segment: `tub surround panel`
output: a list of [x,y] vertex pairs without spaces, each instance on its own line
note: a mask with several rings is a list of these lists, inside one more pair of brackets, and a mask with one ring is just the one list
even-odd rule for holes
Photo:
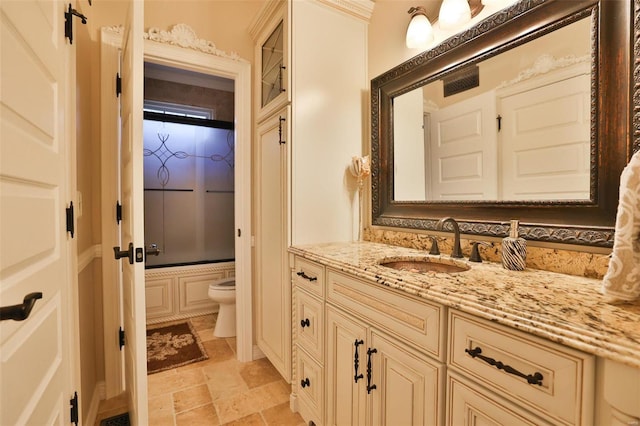
[[[535,247],[528,244],[527,251],[526,264],[528,268],[598,279],[602,279],[607,271],[609,260],[609,254],[593,253],[542,247]],[[364,240],[374,242],[429,251],[431,244],[431,239],[429,235],[376,228],[366,228],[364,234]],[[489,247],[480,246],[480,252],[483,259],[492,262],[501,262],[501,246],[499,242],[492,241]],[[439,245],[441,253],[451,253],[453,239],[448,237],[439,237]],[[464,256],[469,258],[472,240],[461,238],[461,244]]]
[[235,262],[222,262],[220,263],[148,269],[145,271],[146,305],[147,324],[169,321],[218,312],[218,304],[209,299],[208,292],[209,284],[215,281],[235,276]]
[[[523,271],[510,271],[503,269],[499,263],[469,263],[471,270],[462,273],[448,274],[436,273],[420,274],[390,269],[377,264],[384,257],[410,258],[427,256],[428,250],[420,250],[371,242],[352,242],[295,246],[289,249],[292,253],[372,282],[503,324],[580,350],[634,367],[640,367],[640,302],[630,303],[614,303],[600,293],[601,280],[527,268]],[[449,259],[448,255],[435,256]],[[444,246],[443,254],[449,250]]]

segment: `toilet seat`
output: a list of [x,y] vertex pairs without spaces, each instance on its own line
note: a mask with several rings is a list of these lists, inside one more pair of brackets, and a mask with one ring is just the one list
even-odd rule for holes
[[235,290],[235,278],[233,277],[231,278],[227,278],[217,281],[214,282],[209,285],[209,289],[214,289],[218,291],[231,291]]

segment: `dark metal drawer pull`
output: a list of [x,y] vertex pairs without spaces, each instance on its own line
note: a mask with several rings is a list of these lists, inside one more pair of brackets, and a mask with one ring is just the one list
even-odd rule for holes
[[302,271],[298,272],[297,271],[297,275],[309,281],[316,281],[317,279],[317,277],[311,277],[307,275]]
[[0,309],[0,321],[9,320],[22,321],[28,318],[37,300],[42,298],[43,294],[40,292],[34,292],[26,295],[23,299],[23,303],[15,305],[2,307]]
[[306,379],[301,380],[301,387],[304,388],[308,386],[310,386],[310,382],[309,378],[304,378]]
[[377,349],[373,349],[369,348],[367,351],[368,358],[367,367],[367,393],[370,394],[372,390],[376,389],[377,387],[375,384],[371,385],[372,377],[372,363],[371,356],[372,354],[377,353]]
[[300,323],[302,328],[311,326],[310,325],[310,320],[307,318],[306,318],[300,321]]
[[358,348],[360,344],[361,345],[365,343],[363,342],[365,341],[356,339],[354,343],[355,350],[354,359],[354,382],[357,383],[359,379],[363,379],[363,375],[362,373],[358,374],[359,364],[359,352]]
[[536,372],[532,375],[527,375],[522,373],[510,366],[486,356],[480,355],[482,353],[482,349],[479,347],[472,349],[465,349],[465,352],[469,354],[473,358],[478,358],[497,368],[506,372],[526,379],[529,384],[542,385],[543,376],[540,372]]

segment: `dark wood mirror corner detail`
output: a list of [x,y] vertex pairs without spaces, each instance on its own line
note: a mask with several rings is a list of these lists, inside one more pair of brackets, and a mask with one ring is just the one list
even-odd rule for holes
[[[618,199],[620,174],[634,151],[640,150],[640,64],[633,59],[640,56],[640,10],[629,0],[524,0],[494,14],[475,26],[408,60],[371,81],[371,96],[372,226],[434,230],[438,219],[451,215],[459,221],[461,233],[499,237],[507,236],[511,218],[520,220],[520,235],[528,240],[609,248],[613,246],[613,236]],[[455,200],[406,201],[394,199],[394,140],[393,101],[395,97],[434,81],[568,25],[582,19],[589,19],[591,54],[590,150],[589,183],[585,199],[497,200]]]

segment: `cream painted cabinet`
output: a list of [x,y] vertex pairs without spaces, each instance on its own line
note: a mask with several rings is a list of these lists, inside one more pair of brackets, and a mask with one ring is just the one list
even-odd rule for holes
[[640,390],[638,370],[604,360],[597,365],[602,377],[596,381],[596,361],[595,356],[476,316],[370,282],[298,256],[291,256],[293,292],[296,303],[293,328],[295,365],[292,386],[292,408],[317,425],[456,425],[465,424],[501,425],[558,425],[633,424],[639,412]]
[[292,388],[296,408],[305,420],[321,426],[324,422],[325,368],[324,370],[325,336],[325,315],[324,300],[325,268],[313,262],[297,257],[291,257],[290,262],[293,266],[292,270],[293,298],[293,334],[295,343],[293,350],[295,361],[294,369],[295,373]]
[[327,305],[327,425],[436,425],[441,423],[441,400],[440,377],[444,368],[396,338],[391,337],[332,306]]
[[306,421],[312,421],[317,425],[441,425],[444,417],[444,367],[443,363],[444,311],[439,305],[427,303],[371,285],[347,275],[299,257],[293,259],[292,276],[295,304],[293,321],[296,365],[292,387],[294,408],[298,410]]
[[594,356],[452,309],[449,312],[448,388],[447,425],[458,425],[462,415],[474,416],[481,412],[487,415],[482,422],[495,425],[527,424],[586,425],[593,424],[594,413],[595,363]]
[[259,124],[256,132],[255,149],[255,200],[256,204],[255,231],[255,302],[254,306],[256,339],[257,345],[286,380],[290,380],[291,362],[291,287],[288,283],[289,270],[286,249],[288,245],[288,174],[289,150],[287,142],[288,138],[288,106]]
[[366,53],[367,49],[367,27],[374,3],[367,0],[267,0],[251,25],[249,32],[254,41],[255,60],[254,75],[254,115],[255,119],[254,164],[255,275],[254,308],[255,332],[257,345],[287,381],[291,376],[291,318],[292,300],[287,251],[291,243],[350,240],[357,234],[357,221],[348,220],[354,213],[353,198],[344,182],[345,166],[353,155],[361,152],[363,139],[362,121],[366,116],[361,94],[368,88]]

